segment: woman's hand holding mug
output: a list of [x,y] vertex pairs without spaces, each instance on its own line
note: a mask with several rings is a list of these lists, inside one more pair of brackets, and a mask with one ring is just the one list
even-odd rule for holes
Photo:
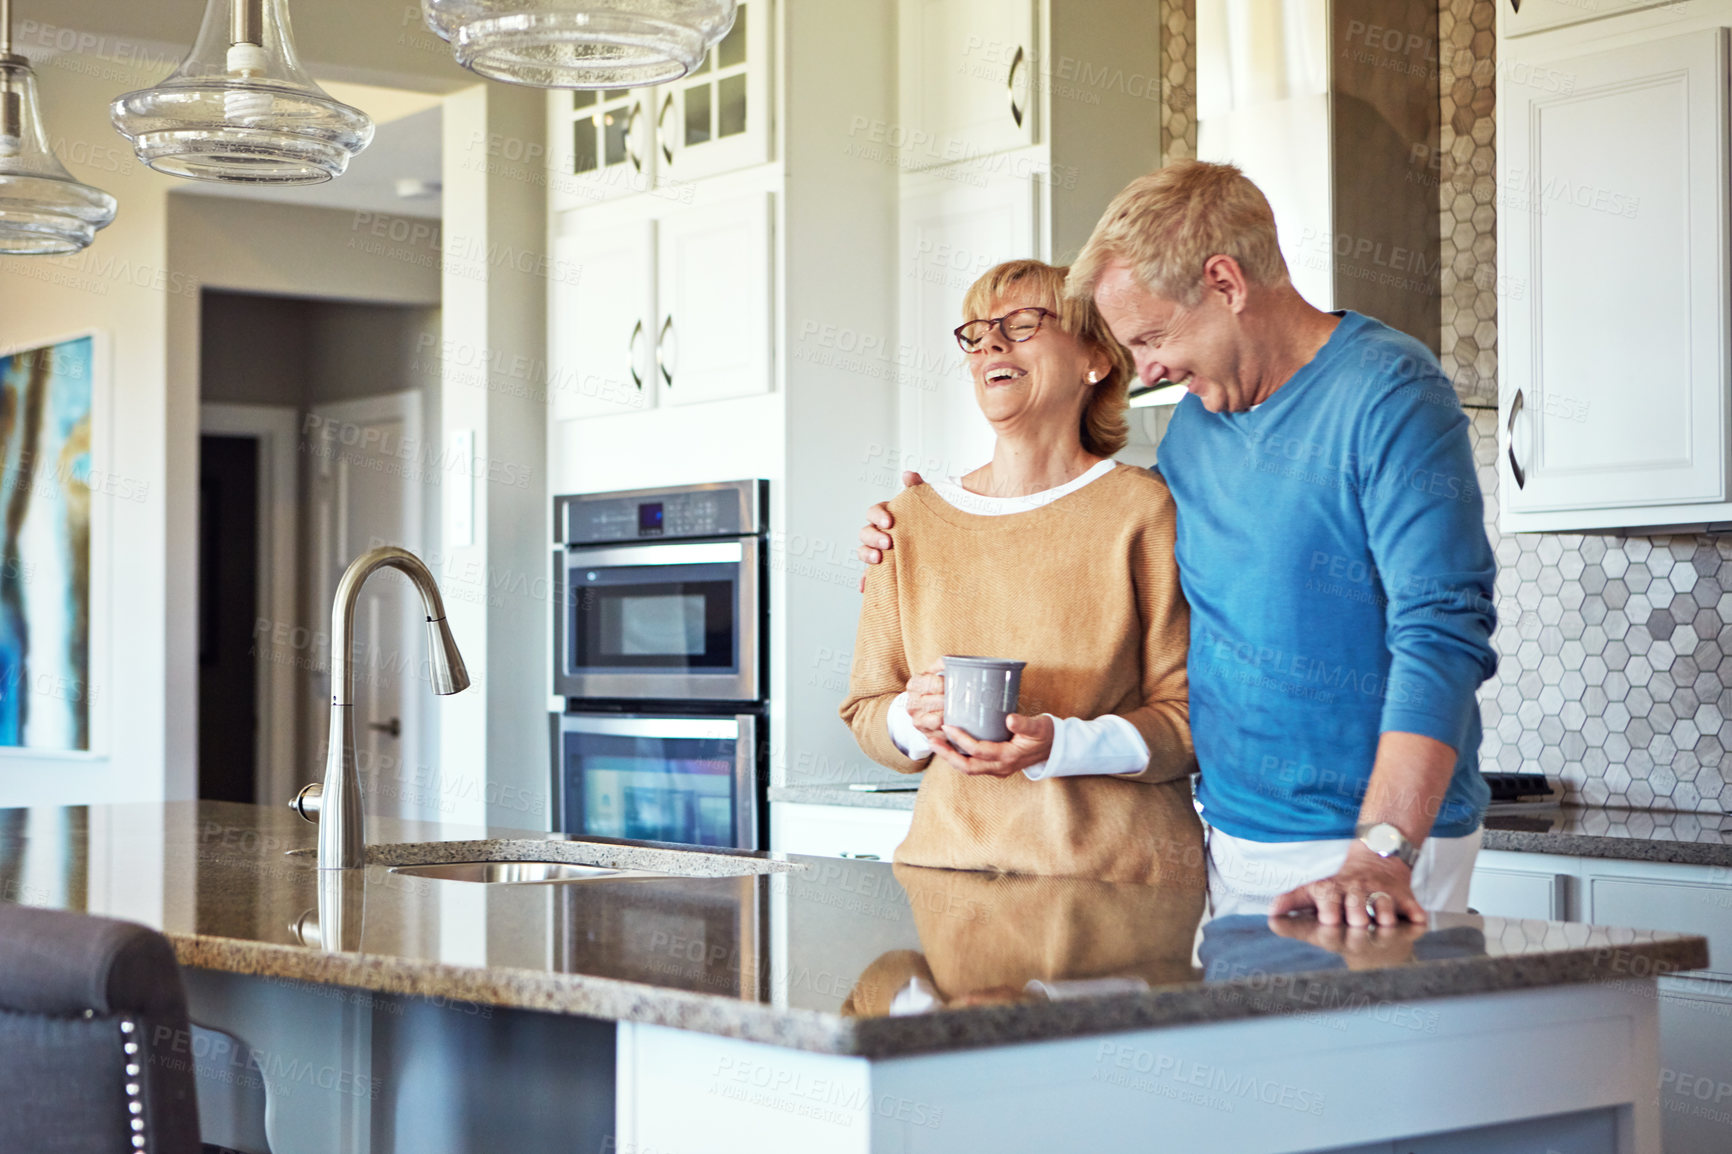
[[977,741],[960,728],[949,726],[943,728],[942,735],[949,742],[933,741],[936,755],[964,773],[1005,778],[1046,760],[1050,755],[1055,732],[1052,716],[1044,714],[1030,716],[1012,713],[1007,716],[1006,723],[1013,736],[1006,742]]
[[916,729],[935,747],[947,744],[943,735],[944,696],[945,688],[943,659],[937,659],[923,671],[911,676],[906,685],[908,713]]

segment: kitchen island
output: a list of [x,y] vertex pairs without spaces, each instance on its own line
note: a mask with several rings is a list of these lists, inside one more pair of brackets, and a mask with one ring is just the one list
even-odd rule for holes
[[[0,897],[134,919],[164,930],[184,967],[194,1021],[224,1032],[191,1040],[212,1124],[245,1128],[254,1109],[275,1152],[616,1151],[640,1154],[1091,1148],[1262,1151],[1519,1150],[1658,1151],[1656,976],[1706,964],[1701,937],[1464,915],[1372,932],[1331,930],[1307,919],[1205,918],[1200,892],[894,867],[885,863],[720,852],[372,820],[369,867],[324,875],[311,866],[314,829],[282,811],[212,802],[0,811]],[[396,873],[396,869],[515,856],[651,873],[560,884],[488,885]]]

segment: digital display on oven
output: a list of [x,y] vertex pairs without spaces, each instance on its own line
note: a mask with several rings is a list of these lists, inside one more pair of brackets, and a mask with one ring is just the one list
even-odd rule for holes
[[664,505],[660,502],[639,504],[638,509],[638,525],[640,535],[660,535],[664,530]]

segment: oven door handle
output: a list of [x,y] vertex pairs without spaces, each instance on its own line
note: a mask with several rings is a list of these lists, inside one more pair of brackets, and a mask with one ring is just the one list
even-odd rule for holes
[[737,741],[739,735],[740,719],[736,717],[702,718],[648,718],[564,715],[561,719],[561,733],[606,736]]
[[687,544],[643,544],[598,548],[572,547],[567,550],[568,562],[573,566],[599,567],[614,566],[653,566],[740,562],[745,556],[745,545],[739,541]]

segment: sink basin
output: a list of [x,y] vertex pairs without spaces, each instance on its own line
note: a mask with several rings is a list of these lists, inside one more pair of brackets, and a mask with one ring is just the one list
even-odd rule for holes
[[472,861],[392,867],[391,873],[441,880],[489,884],[542,884],[607,880],[633,880],[674,877],[678,875],[654,871],[606,867],[554,861]]

